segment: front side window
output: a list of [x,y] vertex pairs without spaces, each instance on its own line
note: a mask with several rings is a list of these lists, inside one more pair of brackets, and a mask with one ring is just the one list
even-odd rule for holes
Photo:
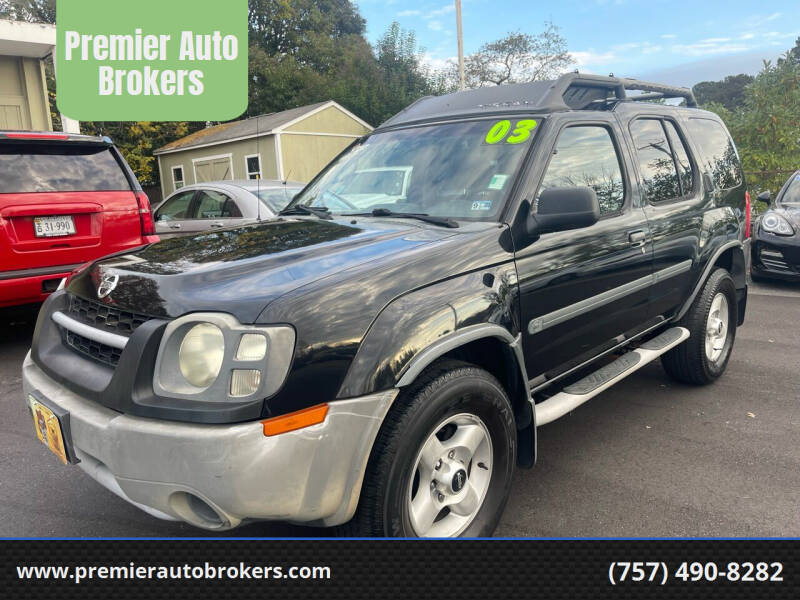
[[379,209],[459,219],[494,220],[500,215],[528,149],[535,136],[539,122],[532,118],[492,119],[408,128],[374,134],[355,144],[335,161],[292,202],[308,206],[324,206],[334,213],[355,214]]
[[593,189],[597,196],[602,214],[611,214],[619,211],[624,207],[625,189],[619,159],[609,130],[602,126],[572,126],[562,131],[555,147],[554,152],[539,189],[539,194],[547,188],[581,187],[587,186]]
[[661,120],[655,119],[639,119],[631,122],[630,129],[638,158],[639,168],[643,183],[645,195],[648,201],[655,203],[666,201],[678,198],[682,195],[675,161]]
[[156,211],[155,216],[156,220],[161,221],[170,221],[174,220],[185,219],[189,217],[188,212],[191,201],[194,195],[194,190],[178,193],[170,198]]
[[172,171],[173,175],[174,190],[180,189],[180,188],[184,187],[185,183],[184,184],[183,166],[173,167]]
[[737,152],[733,142],[722,124],[714,120],[703,118],[692,118],[688,121],[692,137],[699,147],[704,166],[710,174],[715,189],[727,189],[735,187],[741,184],[742,178],[741,168]]

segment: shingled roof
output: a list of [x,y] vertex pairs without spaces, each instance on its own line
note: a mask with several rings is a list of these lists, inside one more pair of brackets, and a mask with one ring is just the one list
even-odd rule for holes
[[267,114],[242,120],[225,123],[200,130],[170,143],[154,151],[155,155],[201,146],[271,134],[287,124],[325,105],[339,106],[335,102],[326,101],[274,113]]

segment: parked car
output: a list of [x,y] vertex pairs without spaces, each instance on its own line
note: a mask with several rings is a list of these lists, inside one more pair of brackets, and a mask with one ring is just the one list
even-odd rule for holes
[[108,254],[126,250],[156,241],[149,201],[131,170],[110,139],[50,132],[24,132],[0,131],[0,307],[42,302],[72,270],[82,264]]
[[[724,373],[746,308],[745,225],[748,215],[741,164],[724,124],[715,114],[698,109],[690,90],[609,77],[570,74],[553,81],[485,88],[420,100],[350,147],[320,173],[275,220],[210,234],[172,239],[95,263],[75,275],[43,307],[22,376],[27,407],[57,434],[41,436],[66,462],[75,463],[109,489],[156,516],[219,531],[256,518],[342,527],[349,534],[399,536],[486,536],[494,530],[509,496],[514,467],[535,464],[537,429],[561,417],[660,356],[668,376],[690,384],[710,384]],[[342,186],[360,172],[400,166],[411,171],[405,197],[388,205],[380,192],[373,205],[355,209]],[[685,100],[686,108],[637,100],[675,96]],[[629,97],[625,89],[645,90],[642,96]]]
[[770,191],[762,192],[757,198],[770,206],[755,222],[751,251],[751,275],[754,280],[771,278],[792,281],[800,281],[800,198],[800,169],[788,179],[772,203]]
[[303,183],[266,180],[241,180],[239,181],[215,181],[190,185],[179,189],[165,199],[154,211],[156,232],[163,237],[242,225],[272,218],[290,202],[295,194],[303,188]]

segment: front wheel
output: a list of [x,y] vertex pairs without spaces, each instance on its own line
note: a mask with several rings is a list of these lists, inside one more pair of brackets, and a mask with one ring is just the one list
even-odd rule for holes
[[679,324],[689,330],[690,338],[662,356],[662,363],[668,375],[674,379],[689,384],[702,385],[710,383],[717,379],[725,370],[731,354],[735,338],[737,320],[737,306],[735,285],[730,275],[725,269],[719,268],[712,273],[695,299],[690,308]]
[[466,363],[450,360],[440,360],[435,363],[411,386],[403,391],[388,414],[375,442],[366,472],[356,516],[343,529],[344,534],[363,536],[438,537],[476,537],[492,535],[509,496],[516,453],[516,429],[511,404],[501,384],[488,372]]

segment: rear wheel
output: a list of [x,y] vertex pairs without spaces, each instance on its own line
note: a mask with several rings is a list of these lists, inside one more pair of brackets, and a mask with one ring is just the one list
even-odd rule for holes
[[720,267],[711,274],[687,313],[679,324],[690,331],[690,336],[687,341],[679,345],[662,356],[662,363],[669,376],[681,382],[699,385],[708,384],[717,379],[725,371],[734,344],[737,320],[736,288],[730,274]]
[[345,535],[371,536],[436,537],[489,536],[496,526],[509,495],[516,453],[516,430],[511,404],[501,384],[488,372],[466,363],[450,360],[440,360],[435,363],[411,386],[402,392],[387,416],[375,442],[365,476],[358,509],[352,521],[342,528]]

